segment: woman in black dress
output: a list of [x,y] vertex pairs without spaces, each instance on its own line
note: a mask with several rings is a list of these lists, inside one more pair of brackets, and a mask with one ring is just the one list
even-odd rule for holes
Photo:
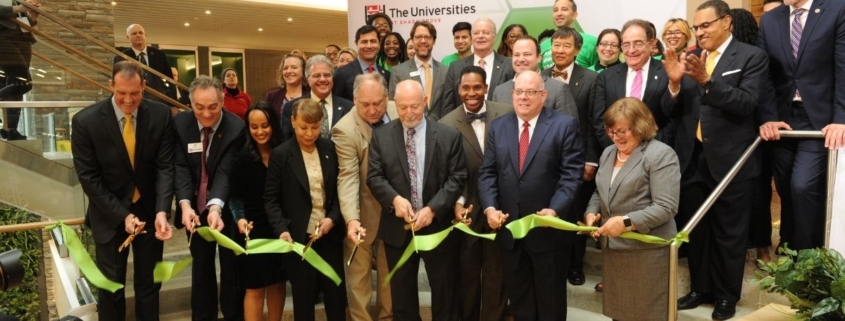
[[[267,167],[272,149],[282,142],[279,117],[271,106],[265,102],[257,102],[246,111],[247,125],[247,143],[243,151],[238,154],[231,167],[230,174],[230,205],[239,233],[234,239],[243,246],[245,242],[246,230],[250,229],[249,235],[251,239],[267,238],[276,239],[266,214],[263,199]],[[284,271],[282,254],[261,254],[259,255],[242,255],[238,257],[239,274],[243,285],[246,289],[244,300],[244,316],[246,321],[262,320],[265,297],[268,308],[268,320],[275,321],[281,320],[284,307],[286,275]]]

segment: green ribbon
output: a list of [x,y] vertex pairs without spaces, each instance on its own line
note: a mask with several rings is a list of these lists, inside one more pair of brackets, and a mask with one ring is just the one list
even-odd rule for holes
[[186,267],[192,263],[193,259],[192,257],[188,257],[177,261],[165,261],[157,262],[154,271],[154,283],[161,283],[170,280],[178,274],[182,272]]
[[247,254],[259,254],[282,253],[288,253],[293,252],[304,258],[306,261],[321,273],[333,281],[336,285],[340,285],[341,281],[340,277],[330,265],[324,259],[323,260],[313,248],[303,254],[304,245],[299,243],[291,243],[278,239],[255,239],[249,241]]
[[244,248],[231,239],[215,229],[212,229],[207,226],[196,228],[196,232],[205,240],[209,242],[216,241],[218,245],[231,250],[237,255],[242,254],[246,252]]
[[48,231],[56,228],[60,228],[64,240],[72,259],[77,265],[82,273],[92,284],[101,289],[114,293],[124,287],[124,286],[105,277],[96,265],[74,231],[60,220],[56,224],[45,227]]

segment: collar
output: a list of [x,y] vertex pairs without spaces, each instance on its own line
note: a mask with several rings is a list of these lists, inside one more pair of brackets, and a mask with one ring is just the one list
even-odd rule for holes
[[[212,134],[217,132],[217,128],[218,129],[220,124],[221,124],[226,112],[225,110],[221,110],[221,112],[220,116],[218,120],[215,124],[212,125]],[[202,133],[203,125],[197,119],[197,124],[201,135]],[[222,104],[221,107],[222,109]]]
[[[482,104],[482,106],[477,113],[482,113],[486,112],[486,102],[485,100]],[[467,109],[465,105],[463,105],[464,110],[466,114],[473,113]]]
[[147,48],[145,47],[143,51],[136,50],[133,46],[132,48],[133,52],[134,52],[136,57],[139,57],[140,55],[140,53],[144,53],[148,60],[149,58],[149,54]]
[[[421,69],[422,69],[423,61],[420,60],[415,56],[413,59],[416,66],[418,70]],[[428,61],[427,62],[429,66],[433,68],[434,59],[430,57]]]
[[[536,124],[538,120],[540,114],[539,114],[528,120],[529,125],[530,123],[530,128],[532,129],[536,128]],[[524,120],[518,116],[517,115],[518,126],[518,130],[521,131],[523,127]],[[542,114],[542,109],[541,112]]]
[[[122,119],[124,119],[125,114],[118,106],[115,100],[114,96],[112,96],[110,100],[111,100],[111,104],[114,110],[114,111],[119,124]],[[138,111],[140,108],[140,104],[139,107],[134,110],[131,114],[132,114],[133,119],[137,119]]]
[[[726,50],[727,47],[733,39],[733,37],[734,36],[730,35],[729,36],[716,50],[719,54],[720,55],[724,54]],[[709,56],[709,51],[708,54]]]
[[[643,71],[644,76],[647,76],[652,58],[649,56],[647,59],[646,63],[642,66],[641,70]],[[628,74],[636,74],[636,70],[632,69],[629,65],[627,69],[628,70]]]
[[[426,129],[427,124],[426,123],[426,117],[423,115],[420,122],[415,128],[417,134],[424,133]],[[407,130],[410,129],[403,124],[402,125],[403,129],[403,133],[407,133]]]
[[493,63],[493,59],[495,52],[491,50],[491,51],[487,56],[481,57],[474,53],[473,56],[473,65],[478,65],[478,63],[481,59],[485,59],[485,64],[489,66]]
[[[327,108],[331,108],[333,106],[332,95],[333,94],[330,94],[324,99],[327,103]],[[312,90],[310,96],[311,100],[312,100],[319,103],[321,99],[320,99]]]
[[553,69],[559,72],[564,72],[565,70],[568,76],[566,82],[568,83],[570,79],[572,79],[573,72],[575,63],[574,59],[570,64],[562,69],[558,69],[557,66],[554,66]]
[[[799,8],[804,9],[807,11],[805,12],[809,12],[813,2],[813,0],[808,0]],[[797,8],[793,6],[790,5],[789,8],[789,13],[791,17],[792,15]]]
[[[357,59],[361,67],[361,69],[363,73],[367,73],[367,68],[371,65],[359,57]],[[374,69],[374,73],[378,73],[379,72],[377,63],[375,62],[373,62],[372,66]]]

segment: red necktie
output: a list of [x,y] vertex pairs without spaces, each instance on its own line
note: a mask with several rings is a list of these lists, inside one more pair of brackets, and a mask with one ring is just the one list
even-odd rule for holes
[[519,143],[519,168],[521,174],[524,168],[524,163],[527,153],[529,145],[529,129],[530,125],[526,120],[523,125],[523,130],[520,136]]
[[371,73],[369,74],[373,73],[374,69],[373,66],[369,66],[367,69],[368,73]]
[[202,128],[202,144],[203,148],[201,156],[201,175],[200,184],[197,197],[197,204],[198,214],[202,214],[206,210],[207,196],[207,191],[208,179],[206,167],[206,160],[209,143],[209,135],[213,128],[207,127]]

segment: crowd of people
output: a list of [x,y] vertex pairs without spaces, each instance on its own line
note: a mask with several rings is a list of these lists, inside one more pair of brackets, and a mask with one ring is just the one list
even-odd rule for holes
[[[157,86],[136,63],[116,60],[109,85],[115,95],[74,115],[72,140],[75,168],[90,203],[86,218],[96,241],[98,266],[109,280],[125,283],[128,251],[119,251],[120,243],[133,234],[136,320],[157,320],[160,284],[153,283],[153,267],[162,257],[162,242],[172,237],[171,220],[189,239],[192,263],[191,307],[194,320],[216,320],[220,310],[226,320],[262,320],[266,303],[269,320],[281,320],[286,293],[285,281],[291,284],[295,320],[314,320],[314,305],[322,299],[327,320],[403,320],[419,320],[418,270],[423,260],[431,290],[432,320],[503,320],[508,313],[516,320],[566,320],[568,283],[576,287],[585,284],[583,261],[588,236],[554,229],[536,229],[518,240],[503,226],[533,213],[598,227],[592,234],[602,248],[603,279],[595,288],[602,293],[604,314],[615,320],[664,320],[668,313],[668,247],[619,238],[626,231],[670,239],[681,230],[758,136],[768,142],[744,164],[698,225],[684,251],[690,262],[691,291],[677,300],[679,310],[713,303],[713,320],[733,319],[740,298],[747,248],[757,248],[759,260],[771,261],[771,183],[773,177],[782,203],[780,240],[796,250],[824,246],[826,150],[845,145],[845,94],[835,89],[845,77],[844,57],[845,3],[814,0],[767,1],[759,26],[746,9],[732,9],[721,0],[708,0],[696,8],[693,21],[671,18],[658,30],[653,22],[635,19],[593,35],[572,28],[576,18],[590,19],[590,13],[579,14],[575,0],[556,0],[551,13],[555,28],[534,37],[519,23],[500,30],[490,18],[458,23],[451,29],[455,53],[439,60],[432,56],[438,33],[433,23],[417,21],[407,36],[394,32],[390,16],[375,13],[354,33],[355,50],[327,44],[324,55],[305,56],[298,51],[284,56],[278,70],[278,87],[256,103],[238,85],[238,71],[226,68],[218,79],[201,74],[180,97],[189,96],[192,110],[171,116],[166,105],[143,98],[144,86]],[[241,255],[192,235],[200,225],[215,229],[244,245],[248,239],[278,239],[310,245],[343,280],[339,286],[294,254]],[[384,280],[415,236],[439,233],[459,221],[480,233],[496,233],[495,242],[452,232],[433,250],[414,252],[388,282]],[[160,53],[147,46],[143,27],[134,24],[126,32],[133,47],[124,52],[151,68]],[[123,290],[98,292],[100,320],[124,320],[126,312]],[[825,140],[781,140],[778,130],[822,130]],[[219,258],[220,282],[216,276],[215,255]]]

